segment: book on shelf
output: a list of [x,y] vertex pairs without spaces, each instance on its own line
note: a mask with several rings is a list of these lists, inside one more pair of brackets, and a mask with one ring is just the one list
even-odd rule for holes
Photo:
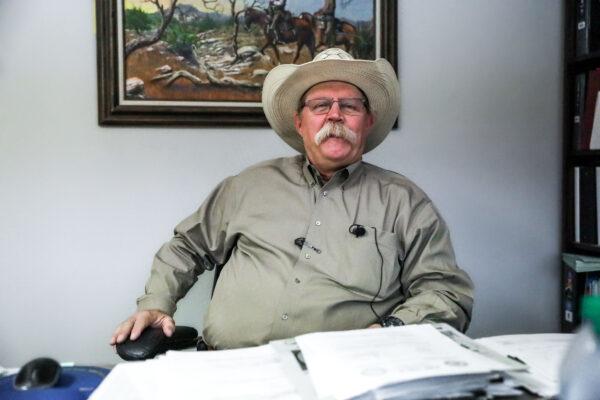
[[600,101],[597,101],[600,95],[600,91],[596,95],[597,99],[596,100],[593,121],[589,149],[592,150],[596,149],[600,149]]
[[567,253],[563,253],[562,258],[565,263],[577,273],[591,272],[600,271],[600,257],[587,256],[579,254]]
[[600,0],[577,0],[574,2],[575,12],[575,56],[583,56],[596,51],[600,50]]
[[587,28],[589,15],[587,12],[588,8],[586,4],[588,0],[576,0],[575,3],[576,10],[575,14],[576,44],[576,55],[579,56],[587,54],[589,46],[588,42],[589,36],[589,32]]
[[564,261],[562,265],[561,294],[561,330],[564,332],[572,332],[578,327],[580,323],[579,302],[582,295],[583,287],[585,283],[585,278],[584,274],[579,274],[567,264]]
[[[590,150],[591,146],[597,100],[600,89],[600,69],[594,69],[588,73],[586,85],[585,103],[583,109],[583,116],[581,124],[580,144],[579,149],[582,150]],[[595,134],[600,135],[600,126],[597,126]],[[594,142],[595,143],[599,142],[597,138]]]
[[598,210],[600,198],[600,194],[598,194],[600,176],[600,167],[593,167],[581,166],[575,167],[574,176],[574,241],[577,243],[599,245],[598,235],[600,222],[598,218]]
[[571,332],[578,327],[581,321],[579,308],[581,299],[584,294],[591,294],[598,290],[598,277],[600,277],[600,257],[595,257],[569,253],[563,253],[562,258],[562,275],[561,284],[562,288],[561,305],[561,329],[566,332]]
[[587,0],[587,14],[589,15],[587,23],[588,35],[588,52],[590,53],[597,52],[600,48],[600,0]]
[[580,167],[580,239],[582,243],[598,244],[597,196],[596,177],[596,167]]
[[573,128],[573,143],[575,149],[581,149],[581,129],[584,110],[585,99],[586,89],[586,73],[579,73],[575,78],[575,96]]
[[580,230],[580,168],[575,166],[573,173],[574,177],[573,179],[574,183],[573,192],[573,196],[574,200],[573,209],[574,214],[573,216],[574,220],[573,229],[574,229],[573,233],[574,243],[581,243]]
[[199,352],[189,351],[170,352],[153,360],[118,364],[91,396],[89,400],[117,400],[183,398],[220,399],[274,399],[305,400],[328,399],[401,399],[464,398],[475,393],[490,395],[518,396],[523,394],[519,378],[508,374],[529,371],[528,365],[516,360],[522,354],[514,354],[510,357],[470,338],[445,324],[423,324],[388,328],[312,333],[289,339],[275,341],[263,346],[229,350]]
[[590,272],[586,274],[585,278],[584,295],[589,296],[599,296],[600,294],[599,282],[600,276],[600,272]]

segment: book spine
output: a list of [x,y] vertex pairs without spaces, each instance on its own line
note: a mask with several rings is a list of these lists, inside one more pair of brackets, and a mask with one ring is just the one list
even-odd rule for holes
[[599,280],[600,274],[596,272],[590,272],[585,274],[585,281],[584,294],[587,296],[597,296],[600,294],[599,289]]
[[580,323],[579,302],[585,286],[585,274],[579,274],[573,269],[563,262],[562,264],[561,295],[561,330],[564,332],[573,332],[574,330]]
[[590,15],[589,11],[590,7],[590,0],[577,0],[575,5],[576,9],[576,56],[581,56],[587,54],[589,50],[589,29],[588,31]]
[[574,208],[574,229],[573,233],[574,237],[574,242],[579,244],[581,240],[580,233],[580,168],[575,166],[574,171]]
[[600,102],[598,101],[600,93],[599,91],[596,96],[594,115],[592,127],[591,134],[589,149],[600,149]]
[[595,69],[590,71],[587,78],[586,87],[586,91],[582,122],[581,121],[580,150],[589,150],[591,141],[596,105],[596,101],[598,97],[598,93],[600,90],[600,69]]
[[595,167],[595,176],[596,180],[595,185],[596,193],[595,197],[596,205],[595,210],[596,208],[596,227],[597,241],[593,243],[600,246],[600,193],[598,192],[600,189],[600,167]]
[[597,52],[600,48],[600,0],[588,0],[588,8],[587,13],[590,17],[587,19],[588,43],[588,53]]
[[597,216],[596,185],[596,167],[580,167],[580,175],[579,179],[580,193],[579,203],[580,223],[580,239],[581,243],[598,244]]
[[580,150],[582,147],[581,137],[582,125],[582,121],[584,112],[584,108],[586,91],[586,73],[581,73],[576,76],[575,81],[575,98],[573,134],[574,146],[575,150]]

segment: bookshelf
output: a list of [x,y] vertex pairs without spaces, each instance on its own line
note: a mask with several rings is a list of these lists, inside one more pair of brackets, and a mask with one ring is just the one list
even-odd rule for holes
[[[585,258],[579,265],[593,265],[596,261],[600,262],[600,96],[600,12],[600,0],[565,0],[564,80],[563,141],[564,166],[563,171],[563,224],[562,245],[563,253]],[[561,278],[561,331],[571,332],[580,323],[578,306],[581,296],[585,293],[592,294],[594,280],[597,288],[599,271],[590,271],[585,268],[577,270],[574,266],[572,257],[567,262],[563,256]]]

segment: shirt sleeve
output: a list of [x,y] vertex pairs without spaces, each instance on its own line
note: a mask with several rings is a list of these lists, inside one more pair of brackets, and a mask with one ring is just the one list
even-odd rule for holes
[[392,315],[400,319],[406,324],[426,322],[445,322],[464,332],[470,323],[473,304],[473,284],[467,273],[459,268],[456,263],[448,228],[431,203],[427,201],[422,203],[413,211],[409,226],[405,230],[405,253],[402,261],[401,287],[405,300],[393,310]]
[[162,246],[156,254],[152,265],[151,274],[145,286],[145,294],[137,299],[137,310],[145,310],[156,309],[171,315],[175,314],[177,301],[183,297],[197,280],[198,276],[206,270],[210,270],[216,265],[224,264],[235,244],[235,236],[229,232],[229,223],[236,208],[235,203],[235,191],[231,189],[235,178],[230,177],[219,184],[197,211],[185,219],[176,226],[173,238]]

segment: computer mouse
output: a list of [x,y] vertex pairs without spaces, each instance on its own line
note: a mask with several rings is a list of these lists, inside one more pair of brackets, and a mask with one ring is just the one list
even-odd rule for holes
[[58,362],[50,358],[36,358],[23,365],[17,374],[14,381],[14,387],[19,390],[23,390],[47,388],[54,386],[57,382],[59,380],[62,368]]

